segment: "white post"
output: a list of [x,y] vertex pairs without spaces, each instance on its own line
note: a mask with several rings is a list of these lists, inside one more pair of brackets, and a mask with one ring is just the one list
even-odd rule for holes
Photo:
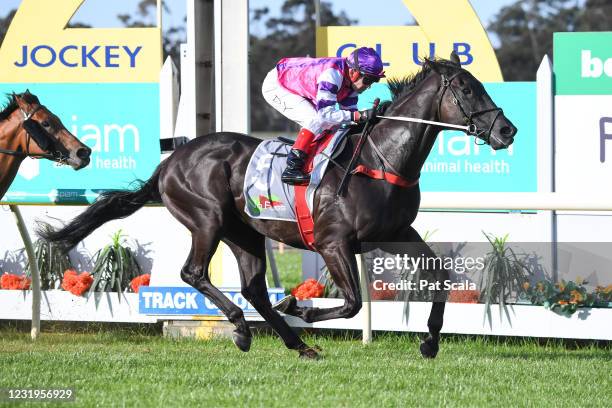
[[213,35],[212,21],[213,17],[213,6],[211,1],[203,0],[186,0],[187,24],[187,44],[181,44],[181,77],[180,98],[174,136],[179,137],[183,136],[190,139],[210,133],[211,129],[212,90],[211,85],[213,73],[212,59]]
[[162,19],[163,9],[162,11],[163,3],[162,5],[163,0],[157,0],[157,28],[163,29],[162,28]]
[[216,131],[228,131],[246,133],[250,131],[248,50],[249,46],[249,18],[248,3],[243,0],[215,0],[215,53],[215,96]]
[[41,300],[40,277],[37,261],[29,234],[18,206],[16,205],[11,205],[9,206],[15,217],[17,226],[25,247],[29,262],[32,282],[32,305],[31,336],[32,340],[36,340],[38,338],[40,331],[40,304]]
[[[214,99],[214,131],[219,132],[227,132],[250,133],[249,72],[248,50],[249,46],[249,16],[248,1],[240,0],[214,0]],[[218,248],[223,257],[222,269],[211,271],[211,280],[218,282],[221,287],[240,287],[240,277],[237,263],[229,247],[222,243]]]
[[160,92],[159,96],[160,102],[160,139],[169,138],[173,138],[176,125],[179,96],[177,69],[171,57],[167,57],[160,72]]
[[[538,192],[542,192],[551,193],[555,191],[554,182],[554,112],[553,75],[551,62],[546,54],[542,60],[537,72],[537,103],[536,107],[537,115],[537,155]],[[550,255],[551,259],[548,265],[553,278],[556,282],[557,267],[556,234],[556,215],[554,210],[541,215],[547,218],[546,220],[550,234],[551,250]]]
[[371,303],[368,283],[367,272],[364,267],[362,269],[361,255],[356,255],[356,259],[359,273],[360,287],[362,302],[362,342],[364,344],[370,344],[372,341],[371,310]]

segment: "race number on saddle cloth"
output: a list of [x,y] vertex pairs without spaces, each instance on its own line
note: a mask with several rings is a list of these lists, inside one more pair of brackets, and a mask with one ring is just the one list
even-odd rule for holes
[[[246,202],[245,211],[252,218],[288,221],[297,222],[296,207],[295,199],[296,195],[295,187],[281,182],[281,175],[286,167],[286,158],[292,146],[277,139],[264,140],[257,148],[251,157],[247,168],[244,180],[244,189]],[[348,129],[341,129],[333,135],[326,136],[319,146],[320,152],[314,155],[310,168],[311,177],[308,186],[304,186],[305,191],[304,196],[307,211],[311,213],[313,206],[314,194],[321,181],[331,157],[340,144]]]

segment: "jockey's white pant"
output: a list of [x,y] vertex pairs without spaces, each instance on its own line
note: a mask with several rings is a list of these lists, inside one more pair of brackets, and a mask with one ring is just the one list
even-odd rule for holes
[[306,128],[317,136],[325,130],[332,128],[334,126],[320,119],[312,103],[307,99],[291,92],[281,85],[278,79],[277,69],[275,68],[268,73],[263,82],[262,87],[262,93],[265,100],[273,107],[287,118],[299,124],[301,128]]

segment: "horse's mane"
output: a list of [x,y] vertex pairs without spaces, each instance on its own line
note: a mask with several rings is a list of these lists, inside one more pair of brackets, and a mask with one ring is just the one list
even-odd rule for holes
[[[2,109],[0,112],[0,121],[6,120],[18,107],[16,100],[12,94],[7,94],[8,101],[6,105]],[[18,95],[23,98],[26,103],[33,104],[40,104],[38,98],[34,95],[28,92],[24,93]]]
[[433,59],[425,58],[423,62],[421,70],[415,74],[406,76],[402,78],[392,78],[387,81],[392,95],[392,102],[391,107],[397,102],[412,93],[417,86],[419,84],[425,79],[432,70],[439,71],[443,68],[455,70],[461,69],[458,66],[449,60],[439,58]]

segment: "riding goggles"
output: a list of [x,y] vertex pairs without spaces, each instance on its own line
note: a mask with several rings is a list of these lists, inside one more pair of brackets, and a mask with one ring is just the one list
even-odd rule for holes
[[363,84],[367,86],[372,85],[370,84],[376,83],[380,81],[380,77],[375,76],[373,75],[369,75],[362,72],[361,73],[363,80]]

